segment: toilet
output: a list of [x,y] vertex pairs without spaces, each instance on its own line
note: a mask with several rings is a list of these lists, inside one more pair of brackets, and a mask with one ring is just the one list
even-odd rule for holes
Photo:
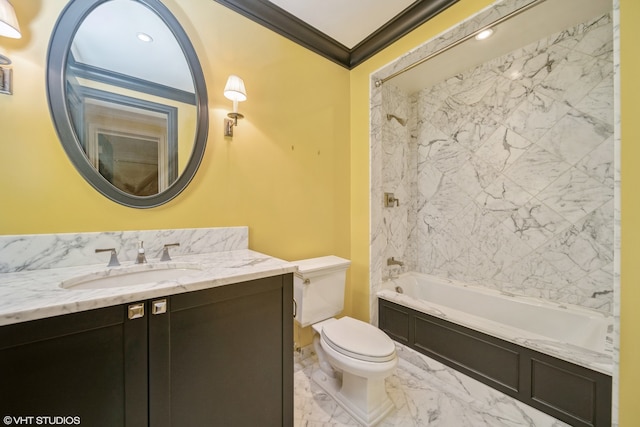
[[320,366],[312,375],[313,380],[353,417],[364,426],[373,426],[381,421],[394,407],[385,390],[385,379],[393,373],[398,361],[394,343],[383,331],[368,323],[350,317],[334,318],[343,311],[346,271],[350,265],[350,261],[336,256],[326,256],[291,262],[299,266],[294,278],[295,320],[303,327],[312,326],[314,333],[314,349],[318,357]]

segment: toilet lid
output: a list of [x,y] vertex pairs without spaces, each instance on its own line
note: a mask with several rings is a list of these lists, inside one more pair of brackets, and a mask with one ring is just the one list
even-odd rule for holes
[[392,360],[396,357],[395,352],[395,346],[392,340],[381,330],[367,323],[348,317],[344,317],[323,325],[322,332],[322,336],[327,344],[336,351],[359,360],[378,362],[384,362]]

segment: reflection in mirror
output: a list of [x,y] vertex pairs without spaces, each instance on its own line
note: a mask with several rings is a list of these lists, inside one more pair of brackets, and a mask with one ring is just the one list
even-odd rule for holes
[[94,0],[82,2],[77,0],[70,3],[63,12],[53,33],[49,52],[48,91],[53,117],[64,147],[76,167],[94,187],[117,202],[134,207],[156,206],[173,198],[188,184],[200,162],[206,138],[206,91],[201,70],[194,51],[186,35],[171,13],[158,0]]

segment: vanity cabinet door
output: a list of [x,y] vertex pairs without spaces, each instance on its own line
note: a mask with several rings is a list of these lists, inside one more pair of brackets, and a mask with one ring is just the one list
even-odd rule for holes
[[96,427],[175,427],[204,426],[261,427],[293,425],[292,278],[289,274],[145,301],[49,318],[0,327],[0,416],[6,425],[78,425]]
[[147,322],[145,317],[129,320],[127,314],[128,306],[117,306],[0,327],[0,416],[6,425],[77,425],[103,427],[125,426],[147,426]]
[[196,427],[206,426],[261,427],[293,426],[293,367],[292,344],[293,315],[292,302],[292,275],[290,274],[171,296],[168,300],[168,311],[162,315],[151,315],[149,319],[150,425],[157,427],[165,426]]

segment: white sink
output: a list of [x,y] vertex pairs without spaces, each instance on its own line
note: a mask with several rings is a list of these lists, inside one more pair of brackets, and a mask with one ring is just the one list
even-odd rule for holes
[[125,267],[117,267],[79,276],[63,281],[60,286],[66,289],[97,289],[135,286],[178,279],[179,278],[193,274],[202,270],[200,264],[190,263],[171,263],[169,264],[142,264]]

